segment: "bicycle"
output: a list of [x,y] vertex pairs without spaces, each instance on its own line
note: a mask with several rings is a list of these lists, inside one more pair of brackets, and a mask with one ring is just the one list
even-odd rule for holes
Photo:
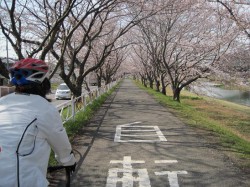
[[58,170],[65,169],[66,174],[66,178],[65,182],[66,180],[65,184],[66,182],[66,187],[70,187],[71,178],[71,174],[75,171],[76,164],[72,166],[51,166],[47,168],[47,173],[51,173]]

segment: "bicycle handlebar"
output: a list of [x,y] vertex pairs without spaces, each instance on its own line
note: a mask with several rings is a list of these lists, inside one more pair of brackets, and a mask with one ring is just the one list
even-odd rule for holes
[[71,171],[73,173],[74,172],[76,167],[76,162],[74,165],[68,166],[49,166],[47,169],[48,172],[52,172],[57,170],[64,169]]
[[66,166],[50,166],[47,168],[47,172],[52,172],[57,170],[66,169]]

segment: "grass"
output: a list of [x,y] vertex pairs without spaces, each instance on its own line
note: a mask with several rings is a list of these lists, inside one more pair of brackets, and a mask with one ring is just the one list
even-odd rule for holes
[[[81,130],[86,125],[93,116],[98,109],[100,108],[107,98],[107,97],[111,95],[112,93],[116,88],[119,84],[117,85],[107,92],[103,94],[86,107],[83,111],[80,112],[76,114],[74,121],[73,119],[68,121],[64,124],[64,126],[68,135],[70,142],[72,142],[75,135],[77,135],[80,129]],[[58,164],[54,157],[54,153],[55,152],[51,151],[49,162],[49,166],[53,166],[58,165]]]
[[146,88],[139,83],[136,83],[139,87],[155,97],[155,99],[163,105],[169,108],[173,113],[181,118],[185,123],[197,128],[209,131],[213,134],[214,140],[218,140],[219,145],[223,147],[223,150],[228,150],[225,152],[237,160],[239,165],[244,168],[250,168],[250,107],[240,105],[212,98],[199,96],[192,93],[186,91],[182,91],[181,96],[181,103],[172,100],[172,95],[171,90],[167,89],[167,96],[164,95],[150,88]]

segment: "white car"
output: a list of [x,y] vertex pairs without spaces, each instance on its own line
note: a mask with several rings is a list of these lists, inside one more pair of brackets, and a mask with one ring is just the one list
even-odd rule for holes
[[56,91],[55,96],[56,99],[71,99],[71,96],[72,94],[68,86],[64,83],[63,83],[59,85]]

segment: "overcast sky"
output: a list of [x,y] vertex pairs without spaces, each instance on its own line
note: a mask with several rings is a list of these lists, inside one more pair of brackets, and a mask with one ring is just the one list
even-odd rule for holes
[[[6,41],[6,40],[2,33],[0,33],[0,57],[7,57]],[[8,45],[8,52],[9,52],[8,56],[11,58],[17,58],[16,54],[14,52],[13,47],[12,49],[10,42]]]

